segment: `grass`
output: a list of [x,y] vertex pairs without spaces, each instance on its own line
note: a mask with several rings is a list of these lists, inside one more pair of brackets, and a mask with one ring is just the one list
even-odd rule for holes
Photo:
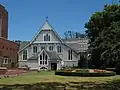
[[120,75],[113,76],[107,77],[82,77],[66,76],[58,76],[54,74],[54,71],[51,71],[47,72],[30,72],[26,74],[18,76],[13,77],[5,78],[0,79],[0,84],[12,85],[17,84],[32,84],[42,82],[59,82],[63,83],[76,82],[92,82],[99,83],[103,83],[114,80],[118,80],[119,79],[120,81]]

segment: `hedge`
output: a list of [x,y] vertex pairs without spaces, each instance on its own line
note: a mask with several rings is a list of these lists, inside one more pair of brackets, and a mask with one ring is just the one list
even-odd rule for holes
[[60,71],[56,71],[55,74],[56,75],[69,76],[77,76],[90,77],[94,77],[107,76],[112,76],[116,75],[116,72],[101,72],[103,73],[99,72],[92,72],[94,73],[86,72],[68,72]]

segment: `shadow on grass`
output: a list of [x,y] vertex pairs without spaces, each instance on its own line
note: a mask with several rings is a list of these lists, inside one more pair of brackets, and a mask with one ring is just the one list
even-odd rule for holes
[[0,90],[120,90],[120,80],[116,80],[116,81],[109,82],[101,84],[97,84],[92,82],[72,82],[61,84],[63,83],[53,82],[46,82],[42,83],[30,84],[26,84],[20,85],[22,84],[8,85],[0,85]]

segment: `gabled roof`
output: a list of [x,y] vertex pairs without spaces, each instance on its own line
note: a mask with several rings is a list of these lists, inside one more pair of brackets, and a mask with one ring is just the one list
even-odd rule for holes
[[18,52],[20,52],[25,48],[29,46],[30,44],[34,42],[35,38],[39,35],[41,31],[45,30],[49,30],[53,31],[60,41],[63,43],[62,39],[60,37],[54,29],[49,23],[48,20],[45,20],[44,24],[42,26],[38,32],[33,38],[28,45],[27,45]]
[[30,43],[30,41],[21,41],[19,46],[19,50],[20,50]]
[[53,31],[58,38],[61,42],[62,43],[73,50],[74,51],[76,52],[76,50],[75,50],[65,43],[64,42],[58,34],[54,29],[49,23],[48,20],[45,20],[44,24],[42,26],[38,32],[30,42],[29,44],[28,44],[19,51],[20,52],[31,44],[33,43],[36,38],[41,32],[41,31],[45,30],[49,30]]
[[46,50],[47,55],[48,54],[50,59],[53,60],[61,60],[61,59],[58,54],[54,51],[48,51]]
[[42,30],[52,30],[53,29],[51,25],[49,24],[48,20],[46,20],[43,25],[41,29]]

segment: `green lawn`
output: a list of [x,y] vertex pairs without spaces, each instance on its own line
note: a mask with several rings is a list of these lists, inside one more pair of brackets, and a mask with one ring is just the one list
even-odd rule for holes
[[111,81],[113,80],[120,79],[120,75],[113,76],[109,77],[78,77],[72,76],[74,77],[70,76],[72,77],[68,76],[69,77],[65,76],[60,76],[54,75],[54,72],[38,72],[40,73],[36,72],[32,72],[19,76],[11,77],[7,78],[4,78],[0,79],[0,84],[9,84],[9,85],[13,84],[11,85],[16,84],[31,84],[41,82],[59,82],[63,83],[76,82],[92,82],[101,83],[105,83],[107,81]]

